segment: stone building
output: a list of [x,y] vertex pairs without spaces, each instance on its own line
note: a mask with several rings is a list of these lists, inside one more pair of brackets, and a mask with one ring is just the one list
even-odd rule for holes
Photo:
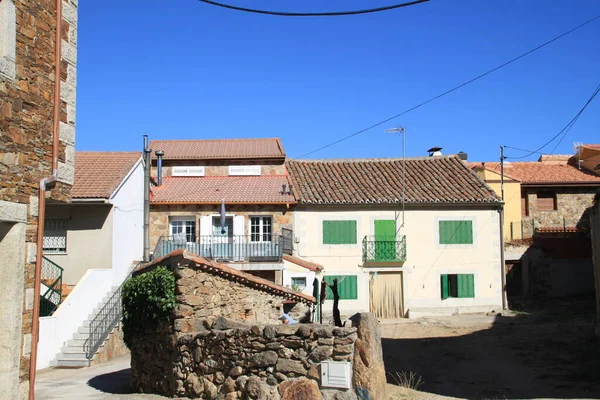
[[[153,154],[153,173],[158,186],[152,187],[150,217],[150,245],[155,257],[163,255],[177,248],[184,248],[195,254],[224,262],[233,267],[281,284],[283,280],[283,253],[291,254],[292,238],[292,207],[297,201],[285,167],[285,152],[279,139],[227,139],[223,140],[154,140],[150,144],[152,151],[163,151],[160,183],[158,179],[158,158]],[[221,227],[221,218],[223,203],[225,208],[225,224]]]
[[29,392],[30,362],[36,344],[32,342],[32,327],[34,308],[40,301],[34,297],[34,276],[37,254],[39,203],[39,189],[42,178],[49,178],[48,193],[44,197],[49,202],[66,202],[70,200],[70,191],[74,175],[75,107],[77,45],[77,0],[32,0],[28,1],[0,0],[0,258],[0,300],[2,307],[0,326],[0,397],[8,399],[26,398]]

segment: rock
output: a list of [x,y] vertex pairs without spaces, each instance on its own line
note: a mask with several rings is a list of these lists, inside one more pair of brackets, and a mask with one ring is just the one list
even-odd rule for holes
[[306,338],[310,337],[311,333],[311,329],[309,326],[302,324],[300,324],[296,333],[297,335],[301,337]]
[[235,366],[230,370],[229,375],[230,376],[234,378],[236,378],[243,374],[243,369],[239,366]]
[[290,325],[281,325],[276,327],[277,335],[282,336],[286,336],[295,335],[298,330],[298,326],[297,324],[294,324]]
[[345,327],[341,328],[340,327],[333,329],[333,335],[339,337],[347,336],[356,332],[357,331],[355,327]]
[[236,386],[238,390],[243,391],[245,390],[246,384],[249,378],[247,376],[241,375],[243,376],[238,377],[236,381]]
[[227,394],[228,393],[234,392],[236,389],[236,384],[234,380],[230,377],[228,377],[225,381],[221,387],[221,393]]
[[262,331],[261,327],[255,325],[251,327],[251,333],[258,336],[262,335]]
[[199,397],[204,391],[204,381],[203,379],[199,379],[195,374],[191,374],[186,378],[186,383],[190,391],[195,395]]
[[274,342],[266,344],[265,348],[268,350],[278,350],[281,346],[282,345],[278,342]]
[[317,342],[320,345],[333,345],[334,343],[334,338],[319,338]]
[[240,394],[237,392],[230,392],[225,395],[224,400],[236,400],[240,399]]
[[250,360],[249,367],[265,367],[275,365],[278,359],[278,356],[276,352],[269,350],[256,354]]
[[276,335],[276,331],[274,326],[269,326],[271,325],[267,326],[263,329],[263,336],[267,339],[273,339]]
[[284,374],[293,373],[301,375],[306,375],[306,370],[301,362],[287,359],[279,359],[275,367],[276,371]]
[[315,329],[314,333],[317,337],[322,338],[326,338],[334,336],[333,335],[332,330],[333,329],[329,328],[330,329],[323,327]]
[[175,320],[174,324],[174,328],[176,332],[197,332],[206,331],[203,324],[203,320],[195,319],[181,318]]
[[215,320],[215,317],[211,316],[209,316],[203,320],[203,323],[206,329],[212,329],[213,324]]
[[316,381],[304,378],[298,379],[287,380],[279,384],[279,392],[282,400],[298,400],[303,399],[318,400],[322,399],[322,396]]
[[271,386],[275,386],[278,385],[278,381],[276,377],[273,375],[269,375],[266,380],[266,383]]
[[287,380],[287,376],[286,375],[279,372],[277,372],[273,375],[279,380],[277,381],[283,381]]
[[350,317],[355,327],[358,337],[355,343],[354,350],[353,381],[353,387],[361,387],[369,390],[372,399],[385,399],[386,376],[384,367],[379,324],[374,314],[370,313],[360,313]]
[[219,318],[216,318],[212,326],[213,331],[214,330],[226,330],[238,328],[248,328],[245,324],[227,319],[222,317],[217,317]]
[[270,391],[270,387],[264,382],[259,378],[255,376],[248,377],[248,380],[246,386],[246,393],[255,399],[266,399],[269,395]]
[[215,383],[219,385],[223,384],[225,380],[224,374],[222,372],[218,371],[217,371],[214,376],[214,383]]
[[285,339],[284,339],[280,342],[285,346],[291,348],[298,348],[303,347],[304,343],[304,341],[300,339],[291,339],[287,338]]
[[194,361],[198,363],[202,361],[204,358],[204,356],[203,351],[201,347],[198,347],[194,349],[193,353],[193,357]]
[[190,306],[184,304],[180,304],[176,306],[174,310],[174,314],[175,318],[180,318],[189,317],[193,315],[194,315],[194,309]]
[[[347,390],[337,389],[339,390],[331,389],[322,389],[323,400],[357,400],[358,398],[356,394],[351,390]],[[371,397],[372,400],[376,398]]]
[[307,353],[305,349],[301,348],[298,348],[295,353],[299,358],[303,358],[307,356]]
[[310,354],[310,359],[315,362],[320,362],[326,360],[332,356],[333,354],[333,348],[329,346],[317,346]]
[[357,338],[357,334],[353,334],[345,337],[335,338],[334,344],[337,345],[347,345],[355,342]]
[[217,387],[211,382],[205,378],[204,379],[204,393],[207,397],[208,399],[212,400],[217,399],[218,393]]
[[253,342],[252,344],[252,348],[256,350],[261,350],[265,349],[266,346],[264,344],[257,342]]
[[354,346],[350,345],[342,345],[338,346],[335,346],[334,349],[334,354],[352,354],[354,351]]
[[320,371],[320,364],[311,364],[310,368],[307,373],[307,377],[315,380],[320,381],[321,376]]

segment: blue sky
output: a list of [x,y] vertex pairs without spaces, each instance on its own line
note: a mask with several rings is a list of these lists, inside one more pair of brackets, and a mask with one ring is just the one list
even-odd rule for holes
[[[486,71],[600,14],[600,3],[596,0],[513,0],[495,1],[465,0],[439,0],[387,12],[359,16],[327,18],[287,18],[240,13],[207,5],[195,0],[108,0],[79,2],[77,117],[77,150],[117,151],[140,150],[143,133],[154,139],[196,139],[250,137],[281,137],[289,157],[299,156],[398,113]],[[402,155],[401,138],[385,133],[383,129],[403,125],[407,132],[407,156],[426,155],[427,148],[441,146],[445,153],[468,152],[470,161],[497,160],[500,144],[534,150],[554,135],[578,112],[600,82],[600,19],[562,39],[470,85],[391,122],[307,157],[312,158],[351,157],[394,157]],[[390,5],[394,0],[337,0],[325,1],[226,0],[233,5],[288,11],[329,11]],[[600,99],[598,95],[554,153],[572,153],[573,142],[600,143]],[[506,151],[510,157],[524,154],[516,151]],[[550,152],[555,143],[543,150]]]

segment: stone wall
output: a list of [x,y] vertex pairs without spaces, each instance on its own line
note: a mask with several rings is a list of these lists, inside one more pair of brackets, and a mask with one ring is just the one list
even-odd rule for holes
[[[19,369],[20,396],[27,396],[31,342],[31,324],[33,303],[38,300],[33,298],[33,286],[35,263],[38,216],[38,186],[41,179],[52,174],[52,142],[54,79],[61,79],[61,101],[58,174],[59,182],[51,192],[51,199],[59,201],[69,201],[71,186],[74,176],[75,105],[77,46],[77,0],[66,0],[62,2],[63,23],[61,32],[62,76],[54,77],[55,33],[55,2],[50,0],[10,1],[4,0],[0,2],[1,40],[9,39],[3,45],[10,45],[14,59],[10,60],[15,69],[8,74],[0,74],[0,220],[13,224],[24,224],[23,235],[19,240],[26,250],[22,261],[8,266],[19,269],[19,276],[12,280],[0,279],[0,291],[9,291],[18,283],[22,288],[21,295],[13,298],[22,309],[22,315],[2,314],[0,321],[0,337],[5,337],[6,331],[18,321],[18,341],[9,343],[3,341],[4,349],[19,354],[16,365],[3,364],[0,370],[0,380],[11,375],[13,369]],[[0,398],[18,398],[19,394],[13,391],[14,384],[2,381],[0,385]],[[0,277],[5,274],[0,269]],[[1,352],[0,359],[5,359]]]
[[[564,224],[568,227],[578,227],[589,230],[589,210],[593,203],[595,193],[598,192],[598,188],[553,188],[551,191],[556,193],[556,198],[557,210],[553,211],[541,211],[537,209],[537,192],[545,190],[533,188],[524,188],[527,192],[529,207],[529,215],[522,218],[523,227],[525,232],[524,237],[531,237],[532,225],[531,219],[535,219],[535,227],[563,227]],[[514,229],[520,230],[520,226]]]
[[[172,333],[169,326],[162,326],[158,333],[151,332],[135,340],[132,349],[132,375],[134,391],[156,393],[171,396],[213,399],[219,398],[230,399],[307,399],[334,398],[338,392],[346,399],[357,399],[352,390],[324,390],[320,393],[319,385],[320,375],[319,363],[328,360],[353,362],[358,329],[354,327],[343,328],[308,324],[284,325],[246,325],[222,318],[207,318],[196,321],[196,331],[187,333]],[[305,393],[306,397],[298,397],[300,392]]]
[[[176,280],[176,299],[178,303],[174,312],[174,331],[183,333],[195,331],[199,328],[200,319],[208,317],[224,317],[232,320],[259,323],[277,323],[283,312],[286,304],[285,299],[247,286],[247,285],[207,273],[192,266],[180,266],[174,269]],[[291,311],[291,315],[296,319],[308,318],[309,307],[298,303]]]
[[[200,216],[220,215],[220,205],[151,205],[150,216],[150,248],[153,250],[160,236],[170,236],[169,219],[170,216],[186,216],[193,217],[196,222],[196,235],[200,236]],[[285,205],[233,205],[227,207],[227,213],[245,216],[245,227],[246,235],[250,235],[250,216],[272,216],[272,232],[275,234],[280,234],[282,228],[292,229],[292,219],[293,213],[287,209]]]

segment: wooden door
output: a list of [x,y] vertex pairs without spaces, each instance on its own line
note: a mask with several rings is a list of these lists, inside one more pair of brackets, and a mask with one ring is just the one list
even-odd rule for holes
[[378,318],[404,318],[403,299],[403,291],[402,272],[378,272],[370,274],[370,311],[374,313]]

